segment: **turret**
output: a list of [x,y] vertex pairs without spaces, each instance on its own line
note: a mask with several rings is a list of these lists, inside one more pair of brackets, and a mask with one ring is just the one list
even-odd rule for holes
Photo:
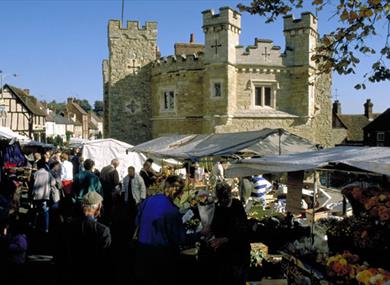
[[306,12],[301,14],[301,19],[294,19],[294,15],[289,15],[284,17],[284,31],[286,42],[286,65],[291,66],[295,66],[310,65],[315,67],[315,63],[311,59],[317,45],[318,41],[318,23],[317,19],[311,12]]
[[234,64],[236,61],[236,48],[239,44],[239,35],[241,31],[241,14],[234,10],[228,7],[219,8],[219,14],[215,14],[213,10],[207,10],[202,12],[203,16],[203,30],[205,34],[205,48],[204,50],[206,63],[230,63]]

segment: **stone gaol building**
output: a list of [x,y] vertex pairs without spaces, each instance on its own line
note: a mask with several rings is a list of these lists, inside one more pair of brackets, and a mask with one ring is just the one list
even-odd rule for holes
[[303,13],[298,20],[291,16],[284,17],[284,25],[285,47],[274,46],[271,40],[255,39],[253,45],[246,47],[240,45],[241,21],[241,14],[228,7],[222,7],[217,14],[212,9],[202,12],[205,40],[204,44],[195,44],[192,37],[189,43],[175,43],[175,54],[167,57],[160,57],[157,42],[157,22],[147,22],[142,28],[137,21],[128,21],[126,27],[122,28],[120,21],[109,20],[108,31],[109,59],[103,62],[105,116],[104,123],[106,136],[115,138],[135,144],[163,135],[176,134],[236,132],[266,128],[282,128],[324,146],[332,145],[331,96],[331,74],[316,75],[316,64],[311,60],[311,56],[319,41],[316,17],[310,13]]

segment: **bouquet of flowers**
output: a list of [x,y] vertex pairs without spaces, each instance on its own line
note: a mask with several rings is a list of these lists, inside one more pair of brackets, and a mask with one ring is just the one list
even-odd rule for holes
[[361,214],[364,213],[382,222],[390,221],[390,192],[387,190],[382,190],[377,187],[372,187],[364,188],[356,186],[347,186],[341,191],[351,202],[355,210]]
[[335,281],[336,284],[356,284],[356,275],[359,269],[359,256],[352,254],[348,251],[344,251],[342,254],[338,254],[329,258],[327,262],[327,274],[331,279]]
[[364,268],[364,267],[356,274],[356,280],[360,283],[358,284],[367,285],[390,285],[390,272],[383,270],[385,269],[377,268]]

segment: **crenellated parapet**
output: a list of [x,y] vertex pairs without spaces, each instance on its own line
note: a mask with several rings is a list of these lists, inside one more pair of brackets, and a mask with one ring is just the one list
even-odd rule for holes
[[157,39],[157,27],[158,23],[154,21],[147,21],[142,27],[139,21],[126,21],[126,27],[122,27],[122,22],[118,20],[110,20],[108,26],[108,34],[111,39],[115,38],[119,38],[123,35],[128,35],[126,36],[134,37],[134,35],[142,35],[148,39],[155,40]]
[[234,10],[229,7],[223,7],[219,9],[219,14],[215,13],[213,9],[203,11],[203,28],[206,33],[209,28],[213,28],[217,26],[224,26],[228,25],[228,28],[238,33],[240,32],[241,28],[241,14]]
[[173,55],[165,57],[162,57],[152,63],[152,75],[156,75],[166,73],[181,71],[185,71],[198,70],[203,69],[204,64],[203,59],[203,53],[196,53],[198,54],[184,55]]
[[318,23],[317,19],[312,13],[308,12],[303,12],[305,13],[301,13],[301,17],[300,19],[296,19],[295,20],[294,15],[288,15],[283,18],[284,20],[284,31],[285,33],[289,33],[293,31],[310,29],[316,32],[317,32],[318,28]]
[[237,58],[236,60],[237,64],[250,64],[271,65],[282,65],[282,60],[283,56],[281,53],[281,46],[274,46],[272,40],[255,38],[254,44],[246,47],[242,46],[236,46],[236,54]]

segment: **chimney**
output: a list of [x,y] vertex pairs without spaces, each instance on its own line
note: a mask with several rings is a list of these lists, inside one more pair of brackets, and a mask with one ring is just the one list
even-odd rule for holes
[[74,98],[72,97],[68,97],[67,100],[68,105],[69,104],[73,102],[74,102]]
[[23,91],[26,95],[30,95],[30,89],[23,89]]
[[340,115],[341,113],[341,104],[339,100],[335,100],[333,104],[333,111],[335,114]]
[[190,43],[193,44],[195,43],[195,40],[194,33],[191,33],[190,36]]
[[367,99],[366,103],[364,105],[364,115],[370,120],[374,119],[373,118],[373,111],[372,113],[373,107],[373,102],[372,104],[371,99]]

